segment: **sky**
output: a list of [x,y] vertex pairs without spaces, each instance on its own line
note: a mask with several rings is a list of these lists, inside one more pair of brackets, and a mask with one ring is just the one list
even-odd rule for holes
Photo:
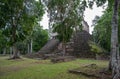
[[49,19],[47,15],[48,15],[46,11],[42,18],[42,21],[40,23],[43,27],[43,29],[48,29]]
[[[92,19],[93,21],[96,15],[99,16],[101,16],[103,13],[104,9],[102,7],[98,7],[95,5],[94,4],[93,9],[88,9],[88,7],[85,11],[85,15],[84,13],[85,17],[84,20],[85,18],[85,22],[86,20],[89,26],[90,32],[90,34],[92,34],[93,28],[94,27],[90,25],[92,25]],[[45,12],[45,15],[44,13],[43,18],[41,22],[40,23],[43,27],[44,29],[48,29],[49,18],[47,16],[47,12]]]
[[85,15],[85,19],[84,17],[85,21],[87,21],[88,25],[89,25],[90,33],[91,35],[94,27],[90,25],[92,25],[92,19],[93,21],[96,15],[98,16],[102,16],[104,9],[102,7],[98,7],[95,5],[94,4],[93,9],[91,9],[87,8],[84,15]]

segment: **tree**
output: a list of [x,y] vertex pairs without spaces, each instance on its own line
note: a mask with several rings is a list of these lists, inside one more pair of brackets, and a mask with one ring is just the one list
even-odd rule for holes
[[48,34],[47,30],[45,30],[42,28],[43,27],[38,24],[36,24],[36,28],[35,26],[32,36],[33,42],[33,46],[32,46],[34,51],[37,52],[47,43],[48,39]]
[[[103,15],[101,15],[103,16],[99,18],[96,22],[95,24],[94,22],[94,31],[92,33],[94,39],[94,43],[95,42],[101,46],[103,48],[109,52],[110,52],[110,46],[111,32],[111,21],[112,17],[110,16],[112,16],[112,12],[110,11],[105,11]],[[95,23],[95,20],[94,21]]]
[[[107,25],[112,27],[110,28],[111,27],[107,28],[107,29],[104,27],[100,30],[102,31],[102,29],[106,29],[106,30],[108,32],[105,34],[108,34],[109,40],[110,38],[111,37],[111,49],[110,47],[111,54],[109,66],[109,69],[112,70],[112,75],[113,79],[119,79],[120,77],[120,61],[119,56],[120,58],[119,51],[119,41],[120,39],[118,38],[119,34],[118,28],[119,29],[118,25],[120,25],[118,23],[119,19],[117,18],[119,18],[118,14],[119,10],[119,5],[120,1],[118,0],[108,0],[108,5],[107,12],[109,12],[104,14],[105,18],[103,20],[105,21],[100,22],[103,24],[108,23]],[[112,20],[112,25],[110,25],[110,20],[106,20],[108,19],[108,15],[111,15],[112,13],[112,17],[110,17]],[[113,5],[114,2],[113,10],[112,11],[112,6],[110,5]],[[103,40],[105,36],[103,33]],[[102,20],[102,19],[98,21],[98,22]],[[110,45],[110,42],[108,39],[109,43]],[[101,22],[105,22],[103,23]],[[100,24],[99,22],[98,24]],[[111,34],[111,36],[109,35]],[[108,46],[110,46],[109,44]],[[111,29],[111,32],[110,31]]]
[[50,21],[49,25],[50,31],[52,28],[53,32],[57,32],[58,33],[58,37],[57,35],[58,39],[63,43],[64,54],[65,52],[66,42],[69,41],[74,30],[75,28],[77,31],[77,27],[81,27],[81,22],[83,18],[83,14],[85,9],[86,6],[87,8],[87,4],[85,0],[82,1],[78,0],[74,1],[76,0],[48,0],[50,1],[46,0],[44,1],[47,7],[47,9],[49,16],[49,20],[50,18],[49,23]]
[[6,49],[8,46],[8,42],[6,37],[2,34],[2,30],[0,30],[0,51],[2,54],[6,54]]
[[[65,52],[66,52],[66,43],[69,41],[70,38],[70,39],[73,32],[73,28],[71,28],[70,26],[67,25],[67,23],[63,22],[57,25],[57,24],[53,26],[53,32],[57,32],[59,34],[57,36],[58,39],[62,42],[62,48],[63,48],[63,55],[65,55]],[[66,25],[65,24],[66,24]],[[64,28],[64,29],[63,29]]]
[[34,23],[39,19],[40,21],[42,14],[43,16],[44,11],[43,10],[43,6],[41,6],[42,4],[41,2],[37,2],[33,0],[13,0],[15,1],[11,0],[3,0],[1,1],[0,2],[1,10],[0,14],[1,18],[0,21],[2,24],[0,27],[4,30],[3,34],[9,38],[10,43],[13,47],[14,50],[12,51],[14,52],[13,59],[18,58],[19,58],[17,51],[16,44],[16,43],[25,39],[27,35],[29,35],[32,29],[33,29]]
[[[46,29],[45,31],[42,27],[42,25],[41,27],[39,23],[36,23],[34,29],[33,27],[33,31],[30,36],[28,36],[27,40],[26,38],[27,42],[26,42],[28,45],[28,53],[32,53],[31,50],[32,48],[33,50],[33,52],[37,52],[38,51],[45,45],[48,40],[48,33]],[[31,43],[32,40],[32,45]]]
[[112,21],[111,34],[111,53],[110,66],[111,70],[112,68],[112,73],[113,79],[119,79],[120,77],[120,60],[119,49],[118,36],[118,18],[119,6],[120,0],[114,0],[113,13]]
[[[18,49],[20,50],[21,54],[28,54],[37,52],[45,45],[48,40],[48,33],[46,29],[45,31],[42,27],[42,25],[41,27],[39,23],[36,23],[33,29],[33,30],[29,36],[27,36],[27,38],[23,41],[17,42],[16,44]],[[32,43],[31,45],[31,41],[32,39]]]

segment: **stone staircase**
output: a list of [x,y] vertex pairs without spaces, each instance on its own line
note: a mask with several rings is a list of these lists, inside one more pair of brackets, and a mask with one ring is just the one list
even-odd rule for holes
[[60,43],[58,39],[50,39],[39,51],[35,53],[27,54],[26,57],[33,58],[38,58],[45,59],[51,57],[53,57],[55,55],[52,53],[57,52],[58,52],[57,49],[57,48],[59,44]]
[[46,46],[43,46],[40,50],[40,51],[37,52],[39,53],[44,53],[48,54],[51,53],[56,49],[57,49],[58,44],[60,43],[58,39],[52,39],[48,41],[45,45]]
[[75,33],[74,34],[71,39],[71,41],[67,43],[66,48],[66,53],[71,55],[74,56],[86,58],[94,58],[95,56],[91,51],[91,47],[90,47],[88,42],[91,40],[92,40],[92,38],[90,34],[86,31],[82,30],[84,31],[79,31]]

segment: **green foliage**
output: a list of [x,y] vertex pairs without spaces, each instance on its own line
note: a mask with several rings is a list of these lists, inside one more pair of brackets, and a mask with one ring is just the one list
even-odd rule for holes
[[41,18],[44,12],[43,10],[43,6],[41,2],[37,2],[34,0],[25,0],[27,1],[21,0],[3,0],[1,1],[0,2],[0,21],[2,24],[0,25],[1,29],[2,27],[3,33],[8,39],[9,37],[9,43],[10,41],[11,45],[17,42],[22,41],[26,38],[26,36],[30,34],[30,33],[33,29],[34,23],[39,20],[41,20]]
[[109,52],[110,50],[110,41],[111,37],[110,39],[111,33],[111,20],[112,16],[111,18],[111,13],[106,12],[97,22],[96,27],[95,25],[93,33],[94,41],[104,48],[108,50]]
[[[110,47],[111,43],[110,44],[111,40],[111,23],[112,15],[112,11],[109,10],[108,12],[108,9],[107,9],[102,16],[102,17],[99,18],[96,22],[93,33],[94,41],[102,47],[108,51],[110,51]],[[118,34],[119,42],[120,43],[120,27],[119,28],[118,26],[119,31],[118,29],[119,34],[118,32],[119,36]],[[120,26],[120,24],[119,22],[119,26]],[[120,13],[119,16],[120,18]],[[120,21],[120,19],[118,20]]]
[[98,5],[96,6],[99,7],[106,3],[108,1],[106,0],[94,0],[92,1],[96,1],[94,2]]
[[[57,24],[53,26],[54,30],[53,28],[53,32],[57,32],[58,34],[58,36],[57,36],[60,41],[65,42],[69,41],[69,40],[71,37],[73,30],[70,26],[66,26],[64,21],[63,23]],[[63,30],[63,28],[64,28],[64,29]]]
[[16,45],[17,49],[21,52],[19,53],[23,55],[27,53],[27,41],[25,39],[24,41],[16,42]]
[[33,49],[36,53],[38,51],[47,43],[48,39],[48,34],[47,30],[44,30],[41,26],[37,26],[34,30],[31,38],[33,39]]
[[7,47],[7,40],[5,36],[3,35],[1,29],[0,32],[0,52],[1,52],[3,48]]
[[78,30],[80,30],[76,28],[78,27],[83,28],[81,27],[81,23],[83,16],[83,12],[84,14],[85,7],[87,7],[87,2],[84,0],[83,1],[77,0],[53,0],[45,1],[47,0],[43,1],[45,2],[48,10],[50,21],[50,26],[52,27],[53,31],[53,32],[57,32],[58,34],[58,39],[63,42],[65,43],[65,42],[69,41],[70,38],[74,30],[74,29]]
[[21,54],[27,54],[28,52],[28,44],[30,47],[31,40],[32,42],[32,46],[33,52],[37,52],[38,51],[45,45],[48,40],[48,34],[47,30],[45,30],[42,28],[43,27],[38,24],[35,25],[33,30],[29,36],[26,37],[28,38],[23,41],[21,41],[16,43],[17,48],[21,51]]
[[91,40],[89,43],[90,48],[91,46],[91,51],[97,54],[102,54],[106,52],[105,50],[93,42]]
[[[41,1],[31,0],[0,0],[0,24],[1,22],[0,29],[0,50],[1,52],[4,48],[8,47],[7,50],[8,51],[9,51],[9,47],[16,46],[16,48],[20,51],[21,51],[22,54],[27,52],[27,41],[25,41],[26,38],[30,36],[36,23],[39,21],[41,21],[42,17],[44,13],[44,7]],[[39,46],[36,48],[40,48]],[[45,41],[47,40],[45,39],[44,39]],[[43,46],[43,43],[42,44]]]
[[75,28],[75,30],[81,30],[76,27],[78,27],[82,28],[81,23],[81,22],[83,18],[84,12],[87,6],[88,7],[92,8],[92,7],[95,2],[98,5],[96,6],[100,6],[106,3],[106,0],[87,0],[89,1],[83,0],[48,0],[48,1],[46,0],[44,1],[47,7],[49,15],[50,21],[50,26],[52,26],[53,30],[53,32],[57,32],[58,34],[58,39],[64,42],[70,41],[69,40]]

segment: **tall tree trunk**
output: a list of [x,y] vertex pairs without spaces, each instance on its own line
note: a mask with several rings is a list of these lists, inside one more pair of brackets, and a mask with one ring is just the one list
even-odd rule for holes
[[13,52],[12,47],[10,47],[10,58],[12,56]]
[[32,46],[33,40],[31,38],[30,43],[30,53],[32,53]]
[[27,49],[29,51],[27,51],[29,55],[30,51],[30,46],[28,42],[28,46]]
[[20,58],[19,55],[19,53],[15,45],[13,45],[13,55],[12,59],[16,59]]
[[4,48],[3,51],[3,55],[6,55],[6,48]]
[[112,69],[112,75],[113,79],[120,79],[120,63],[119,50],[118,37],[118,13],[119,3],[120,1],[118,0],[114,0],[113,14],[112,23],[111,39],[111,52],[110,65],[110,69]]
[[63,54],[64,57],[66,54],[66,43],[64,41],[62,44]]
[[15,44],[17,39],[16,36],[16,29],[17,27],[15,17],[10,18],[12,19],[12,37],[13,49],[13,57],[10,59],[16,59],[20,58],[18,54],[18,52],[17,48]]
[[52,16],[51,11],[48,11],[49,15],[49,23],[48,28],[49,30],[48,31],[49,33],[48,34],[50,39],[52,39],[52,35],[51,37],[52,32],[51,23],[52,19],[51,14]]

